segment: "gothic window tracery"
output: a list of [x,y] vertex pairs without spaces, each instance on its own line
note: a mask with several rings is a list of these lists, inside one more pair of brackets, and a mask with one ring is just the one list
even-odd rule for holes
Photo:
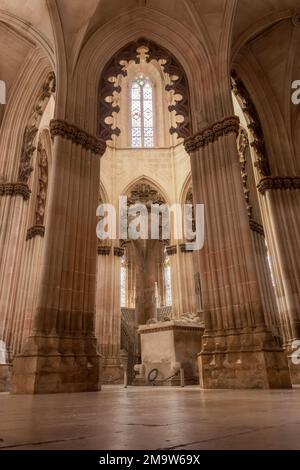
[[133,82],[131,88],[131,144],[133,148],[152,148],[154,147],[153,104],[153,86],[150,80],[141,73]]

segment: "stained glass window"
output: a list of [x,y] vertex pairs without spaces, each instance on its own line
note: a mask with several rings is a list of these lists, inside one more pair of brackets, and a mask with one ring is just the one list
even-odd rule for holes
[[145,77],[142,74],[136,78],[132,85],[131,94],[131,139],[132,147],[138,148],[145,147],[150,148],[154,146],[153,112],[153,88],[150,80]]

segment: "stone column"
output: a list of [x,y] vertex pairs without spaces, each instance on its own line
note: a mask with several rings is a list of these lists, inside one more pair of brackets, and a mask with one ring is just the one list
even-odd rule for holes
[[123,379],[124,371],[123,367],[126,361],[126,357],[121,352],[121,320],[120,297],[120,278],[121,258],[124,253],[124,249],[114,246],[98,246],[98,253],[97,287],[96,296],[96,336],[98,341],[100,353],[102,357],[101,362],[101,370],[102,372],[101,383],[122,383]]
[[178,245],[171,245],[166,247],[166,251],[168,256],[170,260],[171,276],[172,300],[172,318],[178,318],[182,312],[181,311],[181,299],[180,276],[180,271],[178,268],[178,259],[177,255],[178,251]]
[[21,183],[0,183],[0,216],[1,220],[0,241],[0,267],[1,265],[0,280],[0,340],[4,341],[10,359],[15,351],[14,347],[15,337],[15,326],[17,322],[16,312],[14,308],[16,292],[20,277],[21,262],[26,234],[26,219],[28,208],[28,200],[30,196],[30,190],[27,184]]
[[279,337],[283,336],[282,327],[277,306],[274,287],[272,284],[272,280],[270,266],[268,260],[268,253],[265,238],[265,234],[262,222],[262,218],[254,172],[250,149],[248,134],[244,128],[240,128],[238,140],[238,150],[240,161],[241,174],[245,201],[255,256],[255,260],[264,313],[265,324],[277,338],[281,343],[282,341]]
[[105,143],[73,125],[61,120],[55,120],[50,123],[51,132],[54,143],[51,183],[49,189],[47,229],[46,233],[37,306],[34,317],[33,331],[19,356],[14,359],[12,387],[14,393],[41,393],[90,391],[99,389],[99,360],[94,329],[97,240],[95,236],[100,167],[99,155],[103,155],[106,147]]
[[197,309],[196,304],[196,297],[193,260],[193,253],[186,251],[186,244],[180,244],[167,247],[167,254],[170,256],[172,292],[172,298],[173,304],[172,306],[173,318],[178,318],[183,315],[188,314],[196,314]]
[[275,269],[276,283],[280,280],[279,288],[281,292],[279,299],[280,313],[281,317],[288,323],[285,328],[286,336],[286,342],[285,346],[287,350],[292,382],[296,384],[300,384],[300,367],[293,358],[299,346],[296,342],[300,340],[300,261],[299,257],[300,243],[300,177],[265,177],[260,182],[258,188],[262,196],[262,203],[264,208],[266,223],[265,223],[272,260]]
[[245,203],[236,140],[239,130],[239,120],[235,117],[229,117],[203,130],[198,134],[185,140],[185,147],[191,158],[194,199],[195,204],[205,204],[205,246],[199,253],[201,280],[205,317],[205,330],[202,350],[199,356],[199,372],[202,388],[265,388],[290,387],[291,383],[285,355],[266,327],[254,256],[253,246]]

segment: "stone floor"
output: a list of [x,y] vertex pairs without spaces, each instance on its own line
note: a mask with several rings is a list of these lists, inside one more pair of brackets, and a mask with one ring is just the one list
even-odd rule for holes
[[126,390],[118,386],[114,387],[103,387],[103,392],[63,395],[17,396],[6,394],[0,394],[0,449],[95,449],[100,450],[131,449],[198,449],[300,449],[300,389],[280,391],[201,391],[198,387],[176,388],[130,388]]

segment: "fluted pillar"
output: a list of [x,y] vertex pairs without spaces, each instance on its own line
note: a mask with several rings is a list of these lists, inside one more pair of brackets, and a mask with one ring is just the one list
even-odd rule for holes
[[253,245],[259,287],[260,289],[264,314],[265,323],[280,343],[283,335],[282,326],[282,321],[279,314],[275,296],[275,290],[272,281],[271,272],[268,258],[268,254],[259,201],[250,149],[248,133],[245,129],[241,127],[237,143],[240,160],[241,175],[245,201]]
[[15,351],[16,329],[18,321],[15,308],[15,297],[11,294],[17,289],[20,277],[20,270],[26,232],[26,220],[28,209],[28,200],[30,195],[30,191],[28,185],[23,183],[0,183],[0,216],[1,220],[0,241],[0,264],[1,268],[0,277],[0,338],[4,342],[11,358]]
[[266,328],[260,289],[259,288],[253,248],[241,177],[240,166],[236,143],[236,137],[239,131],[239,122],[237,117],[229,117],[207,128],[185,141],[185,147],[191,158],[194,199],[194,204],[205,204],[205,240],[204,247],[199,253],[201,280],[205,318],[205,330],[202,350],[199,356],[199,370],[203,388],[266,388],[289,387],[291,384],[285,355]]
[[97,241],[95,234],[96,228],[96,211],[98,199],[100,165],[99,156],[105,152],[105,143],[97,139],[65,121],[57,120],[50,123],[51,131],[54,142],[51,184],[49,188],[48,211],[48,229],[46,233],[37,306],[34,317],[33,331],[20,354],[14,361],[12,386],[15,393],[77,392],[82,391],[99,390],[99,360],[94,329]]
[[193,253],[186,250],[186,244],[179,244],[167,247],[167,252],[170,258],[172,291],[172,308],[173,318],[178,318],[185,314],[196,314],[197,310],[196,301],[196,296],[194,272],[193,257]]
[[258,188],[262,196],[262,203],[264,208],[265,222],[269,244],[275,275],[275,281],[279,284],[277,290],[278,302],[281,316],[285,321],[285,347],[287,350],[290,370],[293,384],[300,383],[300,367],[294,359],[297,354],[298,344],[293,342],[300,340],[300,262],[299,258],[300,242],[300,219],[299,215],[300,211],[300,177],[268,177],[261,180],[259,184]]
[[121,352],[121,320],[120,297],[120,280],[121,258],[124,253],[124,249],[114,246],[98,246],[98,253],[97,286],[96,297],[96,336],[98,341],[99,349],[102,359],[101,370],[102,372],[101,383],[122,383],[124,371],[123,368],[126,358]]

